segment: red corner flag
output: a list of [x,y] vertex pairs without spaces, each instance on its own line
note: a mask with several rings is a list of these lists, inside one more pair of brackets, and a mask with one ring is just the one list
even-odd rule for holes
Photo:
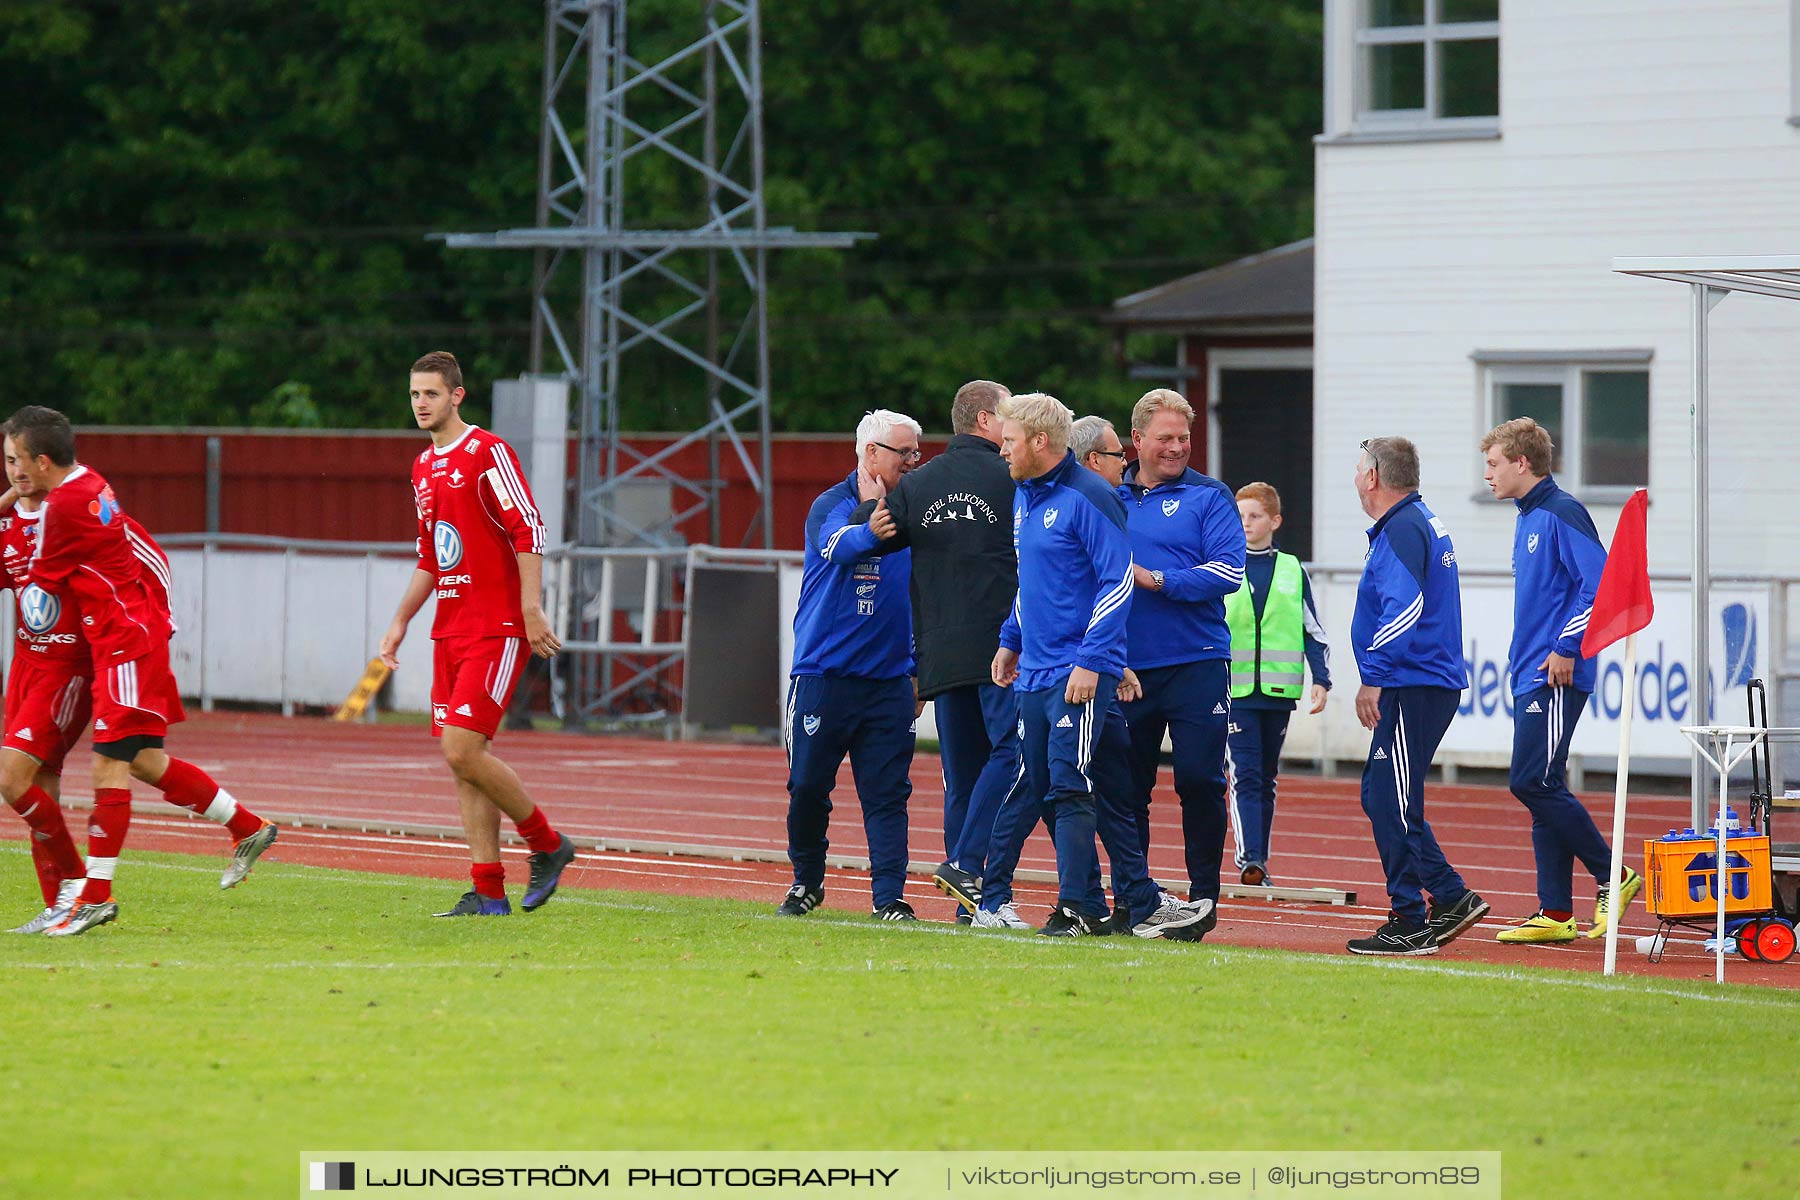
[[1617,641],[1646,627],[1652,619],[1654,608],[1648,576],[1646,532],[1647,490],[1637,489],[1623,508],[1602,573],[1581,647],[1582,657],[1590,657]]

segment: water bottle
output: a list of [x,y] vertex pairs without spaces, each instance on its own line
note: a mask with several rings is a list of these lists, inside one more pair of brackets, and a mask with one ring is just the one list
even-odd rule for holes
[[1689,899],[1695,902],[1701,902],[1717,896],[1717,862],[1715,854],[1699,853],[1687,864]]
[[1736,900],[1743,901],[1748,900],[1750,893],[1750,862],[1745,856],[1734,851],[1727,854],[1726,861],[1727,886],[1731,897]]

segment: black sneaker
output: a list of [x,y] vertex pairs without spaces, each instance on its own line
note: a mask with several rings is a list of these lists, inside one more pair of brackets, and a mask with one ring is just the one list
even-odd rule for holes
[[1269,884],[1269,878],[1264,864],[1252,862],[1245,865],[1241,871],[1240,882],[1245,885],[1252,886],[1263,886]]
[[1465,932],[1490,911],[1490,905],[1471,889],[1455,904],[1441,910],[1434,900],[1430,906],[1427,922],[1439,946],[1446,945]]
[[902,899],[896,899],[872,911],[871,916],[874,921],[907,921],[916,922],[918,919],[915,912],[908,902]]
[[1132,934],[1132,925],[1127,908],[1120,906],[1114,906],[1111,914],[1103,924],[1105,934],[1111,936],[1126,936]]
[[546,904],[556,892],[562,872],[576,857],[576,847],[568,835],[559,835],[559,843],[555,850],[545,853],[533,853],[528,856],[529,872],[528,886],[522,898],[521,907],[528,913]]
[[822,903],[824,895],[822,888],[810,889],[802,884],[796,883],[789,889],[783,902],[778,906],[777,914],[788,916],[804,916]]
[[504,897],[496,899],[482,896],[476,891],[471,890],[463,894],[451,910],[433,914],[436,917],[503,916],[511,914],[510,902]]
[[1073,906],[1059,904],[1053,912],[1044,927],[1039,930],[1039,936],[1062,937],[1105,936],[1110,932],[1104,919],[1083,912]]
[[1430,924],[1409,924],[1391,912],[1386,922],[1369,937],[1351,940],[1346,945],[1351,954],[1374,956],[1420,956],[1437,954],[1439,946]]
[[949,862],[944,862],[935,871],[932,878],[933,883],[948,896],[970,911],[979,907],[982,893],[982,881],[980,877],[964,870]]

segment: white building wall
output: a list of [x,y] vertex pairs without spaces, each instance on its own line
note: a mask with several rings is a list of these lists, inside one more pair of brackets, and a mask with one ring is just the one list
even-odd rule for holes
[[[1651,566],[1684,573],[1690,566],[1689,299],[1685,287],[1611,273],[1614,255],[1800,252],[1800,129],[1792,125],[1791,0],[1582,0],[1506,0],[1502,7],[1500,138],[1487,140],[1362,143],[1332,141],[1347,130],[1350,57],[1342,36],[1330,39],[1330,123],[1317,151],[1317,260],[1315,398],[1316,558],[1331,565],[1361,561],[1366,524],[1349,485],[1361,438],[1404,433],[1421,447],[1425,498],[1450,525],[1465,565],[1506,568],[1514,510],[1487,499],[1475,443],[1488,424],[1473,351],[1651,349]],[[1800,304],[1735,295],[1714,312],[1713,571],[1800,573],[1800,489],[1794,451],[1800,444]],[[1332,0],[1327,28],[1342,34],[1352,0]],[[1609,539],[1618,506],[1594,504],[1595,522]]]

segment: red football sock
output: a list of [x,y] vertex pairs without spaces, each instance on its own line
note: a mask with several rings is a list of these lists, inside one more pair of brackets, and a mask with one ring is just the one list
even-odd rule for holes
[[531,815],[524,820],[516,823],[518,833],[533,853],[551,853],[560,845],[560,835],[549,825],[540,808],[534,807]]
[[1543,915],[1552,920],[1563,922],[1570,921],[1573,917],[1573,912],[1570,910],[1543,910]]
[[263,824],[262,819],[242,806],[204,771],[190,763],[171,757],[163,776],[155,785],[169,802],[224,825],[236,841],[257,831]]
[[111,880],[130,824],[130,792],[128,788],[96,789],[95,806],[90,818],[86,880],[80,899],[85,903],[102,903],[112,898]]
[[60,806],[41,787],[33,785],[12,806],[22,816],[32,831],[34,848],[41,843],[57,876],[63,879],[81,878],[84,872],[80,853],[66,825]]
[[481,896],[493,899],[505,899],[505,878],[503,865],[499,862],[483,863],[471,863],[470,872],[475,891]]
[[31,853],[34,869],[47,907],[53,905],[60,886],[61,881],[55,866],[43,844],[39,842],[33,834],[31,844]]

